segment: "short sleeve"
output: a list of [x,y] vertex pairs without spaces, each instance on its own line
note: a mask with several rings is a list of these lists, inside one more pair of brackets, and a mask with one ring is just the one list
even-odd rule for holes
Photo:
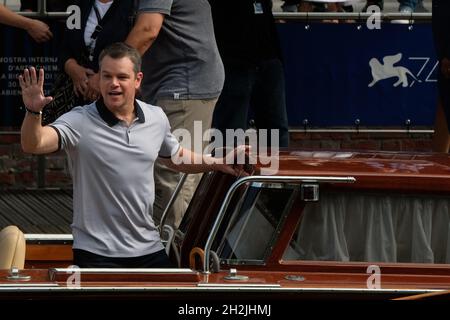
[[173,155],[179,150],[180,146],[179,142],[178,141],[175,136],[171,133],[170,128],[171,130],[170,125],[166,115],[161,110],[164,120],[166,123],[165,127],[165,131],[163,140],[158,156],[164,158],[169,158]]
[[160,13],[168,15],[170,15],[172,6],[173,0],[141,0],[139,3],[139,13],[143,13],[147,12],[149,13],[153,12]]
[[83,120],[85,111],[83,107],[77,107],[66,113],[61,116],[49,125],[54,128],[55,128],[58,134],[59,138],[60,149],[67,149],[75,147],[79,142],[81,135],[83,124]]

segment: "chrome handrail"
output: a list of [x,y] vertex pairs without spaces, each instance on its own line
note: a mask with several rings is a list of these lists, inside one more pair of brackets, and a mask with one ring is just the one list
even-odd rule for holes
[[[274,12],[273,15],[276,20],[297,20],[308,21],[331,20],[354,20],[357,22],[362,22],[376,15],[375,14],[350,12],[346,13],[328,12],[296,12],[292,13],[288,12]],[[378,15],[381,21],[404,20],[427,22],[431,22],[432,17],[432,13],[414,13],[410,14],[406,13],[380,13]],[[70,12],[55,12],[53,11],[49,12],[45,9],[41,12],[16,12],[19,14],[28,17],[39,17],[62,18],[70,16]]]
[[[366,13],[347,13],[325,12],[318,12],[304,13],[306,12],[289,13],[275,12],[273,15],[276,20],[302,20],[306,21],[325,20],[353,20],[361,22],[364,21],[373,16],[373,15]],[[415,13],[411,14],[399,13],[381,13],[379,16],[381,21],[387,21],[403,19],[404,20],[427,22],[431,22],[432,17],[431,13]],[[43,17],[62,18],[70,16],[70,12],[57,12],[53,11],[49,12],[45,10],[42,12],[16,12],[19,14],[28,17]]]
[[[359,21],[366,20],[375,15],[379,16],[382,21],[387,21],[399,19],[406,19],[411,21],[431,21],[432,13],[411,13],[385,12],[375,13],[368,11],[370,12],[273,12],[273,14],[276,19],[291,20],[320,20],[324,19],[345,20],[353,19]],[[47,12],[47,0],[38,0],[38,8],[37,12],[17,12],[20,14],[30,17],[46,17],[61,18],[69,16],[69,12]],[[3,1],[6,5],[6,1]]]
[[249,182],[277,182],[300,183],[306,182],[311,183],[315,182],[330,183],[353,183],[357,180],[353,177],[332,177],[310,176],[246,176],[248,177],[243,177],[234,182],[232,186],[229,189],[224,199],[205,245],[204,254],[205,254],[203,264],[203,273],[209,274],[209,264],[210,252],[213,241],[216,236],[226,211],[236,190],[242,185]]
[[377,13],[357,12],[274,12],[273,14],[276,20],[303,20],[307,21],[322,20],[354,20],[358,22],[366,21],[368,19],[376,16],[382,21],[400,20],[421,21],[430,22],[432,18],[432,13],[416,13],[384,12]]
[[414,134],[432,134],[436,131],[433,129],[395,129],[391,128],[381,129],[366,127],[368,128],[357,128],[350,126],[346,126],[341,128],[329,128],[325,127],[309,128],[303,128],[295,127],[289,128],[289,133],[376,133],[398,133],[403,134],[401,133]]
[[177,185],[162,214],[158,228],[160,233],[161,234],[162,234],[163,228],[170,208],[171,208],[183,186],[188,175],[187,173],[182,173],[181,177]]
[[[38,0],[37,3],[37,11],[35,12],[21,11],[17,11],[16,13],[23,16],[27,17],[40,18],[65,18],[70,16],[70,12],[58,12],[54,11],[48,12],[47,9],[47,1],[45,0]],[[4,4],[6,7],[6,1],[4,0]]]

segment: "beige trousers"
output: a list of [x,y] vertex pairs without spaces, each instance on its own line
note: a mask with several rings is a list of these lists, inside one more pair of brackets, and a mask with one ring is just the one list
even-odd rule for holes
[[[168,117],[171,127],[171,131],[182,128],[187,129],[191,135],[190,147],[194,145],[194,121],[201,121],[203,130],[202,134],[211,127],[212,116],[217,99],[195,100],[169,100],[163,99],[157,101],[156,105],[161,107]],[[155,200],[153,210],[153,218],[158,225],[162,215],[182,174],[164,166],[158,159],[155,163],[154,178],[155,176]],[[201,178],[202,174],[190,174],[187,178],[182,189],[167,215],[165,224],[177,229]],[[180,141],[182,147],[188,146],[187,141]],[[205,141],[203,148],[208,144]]]

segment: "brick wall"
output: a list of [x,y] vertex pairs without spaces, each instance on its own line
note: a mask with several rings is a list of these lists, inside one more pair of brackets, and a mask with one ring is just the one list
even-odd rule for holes
[[[431,151],[431,134],[422,133],[418,134],[396,133],[291,133],[291,147],[295,148],[316,150],[320,149],[337,150],[374,150],[397,151]],[[0,134],[0,187],[17,188],[31,188],[38,187],[38,156],[25,154],[21,151],[20,142],[20,136],[17,134]],[[71,181],[64,152],[59,152],[45,156],[45,187],[67,187],[71,185]]]
[[[34,188],[38,187],[38,176],[39,156],[32,155],[23,153],[20,144],[20,135],[16,134],[0,134],[0,187],[17,188]],[[66,187],[71,185],[71,179],[67,167],[65,152],[59,152],[45,156],[45,177],[46,187]]]

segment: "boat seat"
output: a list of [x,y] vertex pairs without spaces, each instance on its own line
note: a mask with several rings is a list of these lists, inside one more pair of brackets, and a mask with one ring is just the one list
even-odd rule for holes
[[23,232],[15,226],[8,226],[0,231],[0,269],[11,269],[12,267],[16,267],[20,269],[24,269],[25,260],[25,256],[26,244]]

